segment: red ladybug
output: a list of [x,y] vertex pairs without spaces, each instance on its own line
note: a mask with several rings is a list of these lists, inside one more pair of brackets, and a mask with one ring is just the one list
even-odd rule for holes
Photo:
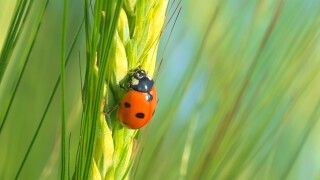
[[131,81],[129,87],[129,91],[125,94],[120,103],[118,113],[118,117],[121,123],[125,126],[132,129],[138,129],[142,127],[148,123],[152,117],[155,111],[158,99],[157,94],[156,88],[153,86],[154,82],[151,78],[146,75],[145,71],[141,70],[135,70],[133,76],[131,77]]

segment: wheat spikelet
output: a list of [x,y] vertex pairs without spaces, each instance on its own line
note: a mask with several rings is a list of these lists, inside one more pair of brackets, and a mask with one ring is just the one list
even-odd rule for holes
[[[110,109],[119,103],[125,92],[119,85],[121,81],[125,81],[127,76],[127,72],[138,67],[138,66],[147,71],[149,76],[153,75],[155,67],[156,57],[160,34],[163,25],[165,20],[165,13],[168,1],[156,0],[151,1],[143,0],[133,1],[125,0],[122,9],[121,8],[115,35],[111,47],[110,55],[106,65],[107,71],[104,95],[105,99],[101,105],[101,111]],[[102,113],[97,123],[96,135],[93,156],[93,163],[90,175],[90,179],[121,179],[127,176],[133,161],[133,150],[134,138],[138,130],[132,130],[122,127],[118,122],[115,111],[111,115],[106,116]],[[97,66],[96,73],[100,70]]]

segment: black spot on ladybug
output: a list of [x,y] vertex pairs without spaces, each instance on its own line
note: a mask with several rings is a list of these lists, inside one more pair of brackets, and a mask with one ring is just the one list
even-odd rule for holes
[[145,115],[144,113],[137,113],[135,116],[138,118],[143,119]]
[[131,106],[131,104],[127,102],[124,103],[125,108],[130,108]]

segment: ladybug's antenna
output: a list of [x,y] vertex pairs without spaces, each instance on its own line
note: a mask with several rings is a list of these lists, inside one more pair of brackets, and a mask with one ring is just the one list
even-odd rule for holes
[[[172,27],[168,38],[165,45],[161,55],[161,57],[160,55],[161,59],[158,65],[156,66],[158,67],[156,72],[155,75],[154,82],[156,83],[160,70],[163,60],[163,57],[167,47],[169,43],[169,41],[171,38],[171,36],[173,32],[174,26],[175,28],[176,23],[181,11],[182,7],[180,7],[178,11],[177,15],[174,21],[174,23]],[[179,4],[181,2],[180,0]]]
[[109,111],[103,113],[106,115],[108,115],[114,111],[120,104],[119,102],[118,104],[111,108]]

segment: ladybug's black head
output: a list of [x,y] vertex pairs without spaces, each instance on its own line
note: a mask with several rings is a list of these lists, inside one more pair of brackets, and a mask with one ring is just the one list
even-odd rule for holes
[[138,69],[134,71],[133,77],[138,80],[142,79],[143,77],[147,77],[146,72],[144,70],[140,70]]
[[143,70],[135,70],[133,77],[130,84],[130,88],[132,88],[134,90],[141,92],[150,92],[153,86],[154,82],[150,77],[147,77],[146,72]]

